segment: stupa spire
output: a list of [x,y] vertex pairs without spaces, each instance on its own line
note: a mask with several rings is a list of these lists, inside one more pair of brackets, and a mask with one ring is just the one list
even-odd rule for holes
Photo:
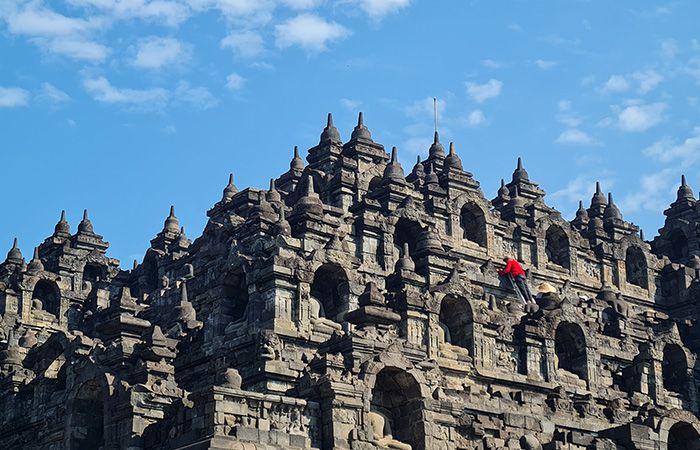
[[70,228],[69,224],[66,220],[65,214],[65,210],[62,210],[59,220],[55,226],[54,235],[63,235],[65,236],[70,235]]
[[397,155],[398,151],[395,145],[392,149],[390,163],[386,167],[383,176],[384,180],[389,180],[397,182],[405,182],[405,176],[402,167],[398,161],[398,157]]
[[93,226],[89,219],[88,213],[88,209],[84,209],[82,221],[79,224],[78,229],[78,233],[83,233],[90,234],[94,233]]
[[364,125],[364,121],[363,112],[359,112],[358,117],[358,122],[352,133],[351,138],[353,140],[358,139],[362,139],[371,140],[371,134],[367,127]]
[[20,249],[19,249],[17,236],[13,241],[13,246],[9,251],[7,255],[6,262],[17,264],[22,264],[24,261],[24,259]]
[[178,234],[180,230],[179,222],[175,214],[173,205],[170,206],[169,214],[164,223],[164,232],[169,232],[174,234]]
[[302,158],[299,156],[298,146],[294,146],[294,150],[293,157],[290,163],[290,169],[298,171],[302,171],[304,168],[304,162]]
[[234,183],[234,178],[232,173],[230,173],[229,176],[228,182],[226,186],[223,191],[223,202],[230,201],[233,197],[238,191]]
[[327,124],[321,135],[320,140],[320,144],[328,141],[337,142],[341,142],[341,138],[339,133],[337,129],[334,125],[333,120],[332,113],[329,112],[327,118]]
[[463,170],[461,159],[459,157],[456,153],[454,142],[450,142],[449,149],[449,153],[445,161],[444,166],[446,170],[451,168],[454,169]]
[[432,144],[429,149],[429,159],[436,158],[445,158],[444,148],[439,140],[439,134],[437,130],[434,133],[434,140]]

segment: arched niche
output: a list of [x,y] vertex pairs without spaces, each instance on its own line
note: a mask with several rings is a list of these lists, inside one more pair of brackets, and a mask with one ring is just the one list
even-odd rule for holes
[[373,388],[370,408],[372,413],[380,415],[384,418],[384,427],[383,432],[385,443],[384,448],[401,448],[401,444],[410,445],[413,450],[425,450],[425,433],[422,418],[422,412],[423,404],[419,385],[416,380],[409,372],[396,368],[388,367],[383,369],[377,374]]
[[570,268],[570,248],[568,236],[560,226],[556,225],[552,225],[546,230],[545,241],[545,253],[548,261],[551,263],[562,267],[568,269]]
[[601,313],[603,333],[604,335],[614,337],[619,337],[620,333],[619,321],[620,317],[616,310],[611,306],[607,306]]
[[348,309],[348,303],[347,298],[349,290],[348,278],[343,268],[337,264],[333,263],[328,263],[321,266],[315,271],[310,292],[312,302],[317,302],[318,311],[319,317],[340,323]]
[[48,280],[39,280],[34,287],[32,294],[32,307],[39,307],[44,311],[48,312],[58,317],[60,313],[60,290],[58,286],[55,282]]
[[680,395],[685,396],[687,392],[688,365],[685,353],[679,345],[675,344],[667,344],[664,348],[663,352],[662,367],[662,372],[663,386],[666,391]]
[[588,375],[586,346],[584,333],[579,325],[569,322],[561,322],[557,328],[555,334],[555,352],[558,360],[557,369],[562,369],[576,375],[583,380],[588,380]]
[[700,450],[700,435],[696,429],[690,423],[684,422],[678,422],[669,429],[668,436],[668,450]]
[[249,299],[248,285],[246,275],[242,269],[236,269],[227,273],[223,281],[222,290],[226,308],[233,322],[245,320]]
[[107,398],[107,391],[96,379],[85,383],[80,387],[72,403],[72,407],[70,419],[69,440],[68,450],[95,450],[105,447],[105,402]]
[[382,177],[378,176],[374,176],[370,181],[368,187],[368,192],[372,192],[374,191],[381,186],[382,182]]
[[446,343],[466,349],[471,353],[473,338],[473,317],[471,308],[467,300],[450,295],[447,295],[442,301],[440,306],[439,321],[440,326],[445,338]]
[[401,217],[395,225],[394,236],[395,255],[402,255],[404,244],[408,244],[409,253],[411,258],[415,263],[417,262],[416,253],[418,240],[424,231],[418,222]]
[[104,266],[93,262],[89,262],[84,265],[82,280],[93,284],[104,279],[105,273]]
[[646,258],[642,249],[636,246],[632,246],[627,249],[625,259],[625,263],[626,281],[630,284],[646,289],[648,288],[648,268]]
[[460,213],[460,226],[462,234],[462,238],[475,243],[482,247],[486,247],[486,222],[483,210],[472,202],[467,202],[462,206]]
[[670,232],[667,239],[668,241],[668,257],[674,262],[681,261],[688,257],[688,240],[684,232],[679,229],[675,229]]

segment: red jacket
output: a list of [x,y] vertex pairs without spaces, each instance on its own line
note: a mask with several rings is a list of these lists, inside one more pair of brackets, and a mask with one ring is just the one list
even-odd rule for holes
[[500,276],[503,276],[510,273],[514,277],[521,275],[525,275],[525,272],[517,260],[513,259],[509,259],[504,269],[499,270],[498,272]]

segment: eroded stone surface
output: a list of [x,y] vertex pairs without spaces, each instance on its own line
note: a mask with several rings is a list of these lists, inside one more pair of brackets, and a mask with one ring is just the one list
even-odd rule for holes
[[[208,211],[209,221],[201,237],[190,242],[172,210],[141,262],[127,272],[106,255],[107,245],[86,214],[74,235],[64,216],[28,263],[16,244],[0,268],[0,405],[0,441],[7,449],[311,449],[542,449],[595,450],[700,448],[697,393],[700,299],[700,208],[684,179],[657,238],[646,242],[598,187],[587,210],[582,204],[570,223],[545,203],[545,194],[519,162],[510,182],[502,184],[495,199],[488,201],[452,145],[447,154],[436,136],[428,157],[408,172],[372,138],[362,119],[345,145],[330,119],[319,144],[309,150],[306,167],[296,152],[288,171],[270,183],[270,190],[237,189],[231,177],[220,201]],[[537,304],[522,308],[512,288],[495,273],[504,255],[518,257],[529,269],[531,286],[551,284]]]

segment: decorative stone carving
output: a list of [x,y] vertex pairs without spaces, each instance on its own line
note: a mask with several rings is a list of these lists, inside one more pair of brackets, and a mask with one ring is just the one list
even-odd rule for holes
[[[271,181],[269,189],[237,189],[231,175],[220,200],[211,207],[203,234],[190,242],[172,208],[147,249],[129,271],[107,255],[108,246],[86,213],[73,234],[64,214],[27,262],[15,240],[0,268],[0,443],[6,448],[177,448],[339,449],[356,450],[393,449],[539,450],[545,449],[690,448],[686,441],[700,440],[698,381],[700,262],[696,225],[700,220],[699,203],[684,179],[658,236],[647,242],[598,186],[587,210],[582,204],[570,224],[546,202],[544,191],[530,178],[521,160],[491,202],[459,156],[453,144],[447,154],[436,133],[426,159],[419,158],[410,174],[376,142],[360,117],[349,141],[344,143],[331,117],[305,161],[296,149],[286,172]],[[551,285],[535,305],[519,306],[498,276],[495,263],[505,255],[520,258],[532,287]],[[626,251],[634,245],[637,259],[628,265]],[[175,175],[186,182],[188,168]],[[563,233],[546,233],[553,224]],[[321,289],[325,277],[333,281]]]

